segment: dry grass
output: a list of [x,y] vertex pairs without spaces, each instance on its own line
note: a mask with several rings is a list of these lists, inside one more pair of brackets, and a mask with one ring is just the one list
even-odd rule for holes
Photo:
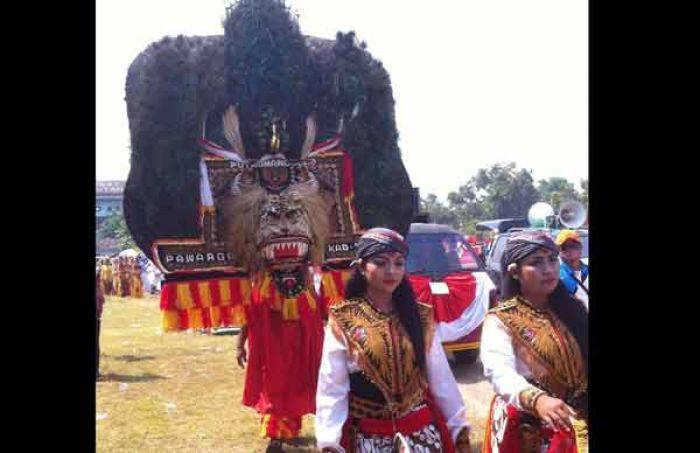
[[[101,338],[101,371],[105,378],[97,384],[97,452],[152,452],[165,451],[240,452],[263,451],[266,443],[259,435],[259,419],[256,412],[241,405],[244,373],[235,363],[235,337],[202,335],[194,333],[162,334],[160,328],[160,315],[157,298],[123,299],[109,297],[105,305]],[[312,425],[306,419],[303,434],[311,437]]]
[[[97,452],[264,452],[267,441],[259,436],[259,417],[254,411],[241,405],[244,373],[235,363],[236,336],[214,336],[191,333],[161,333],[159,303],[157,298],[148,295],[142,299],[124,299],[108,297],[104,307],[101,337],[101,371],[104,377],[97,385]],[[457,368],[458,380],[467,404],[474,433],[472,440],[476,451],[480,451],[483,422],[482,414],[473,412],[470,401],[471,384],[473,371]],[[302,433],[305,445],[313,446],[313,417],[304,418]],[[477,376],[473,377],[474,386],[481,386]],[[297,451],[314,451],[309,447]]]

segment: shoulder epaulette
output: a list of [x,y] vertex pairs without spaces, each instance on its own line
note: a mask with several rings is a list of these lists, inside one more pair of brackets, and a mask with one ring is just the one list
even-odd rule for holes
[[352,298],[348,299],[345,299],[337,301],[333,305],[329,307],[329,312],[336,313],[344,310],[348,307],[359,303],[364,300],[361,298]]
[[517,303],[514,298],[510,300],[504,301],[500,303],[495,307],[489,310],[489,313],[495,313],[501,311],[507,310],[513,308],[517,306]]

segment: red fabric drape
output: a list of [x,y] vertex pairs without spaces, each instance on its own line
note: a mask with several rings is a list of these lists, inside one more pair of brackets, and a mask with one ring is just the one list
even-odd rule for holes
[[469,274],[461,274],[444,277],[444,281],[447,285],[450,293],[446,295],[438,295],[432,294],[429,286],[430,278],[426,276],[418,275],[408,275],[418,301],[432,305],[434,309],[435,320],[438,322],[451,322],[460,317],[475,299],[477,281],[470,272]]

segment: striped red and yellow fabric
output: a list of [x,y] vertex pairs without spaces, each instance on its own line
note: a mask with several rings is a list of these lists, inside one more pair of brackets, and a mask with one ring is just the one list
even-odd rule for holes
[[337,302],[344,299],[345,291],[345,285],[349,278],[352,272],[352,269],[330,269],[323,271],[321,283],[321,290],[322,298],[327,306],[331,306]]
[[[251,302],[252,287],[250,278],[229,278],[185,281],[179,282],[166,282],[162,285],[160,307],[163,314],[163,330],[167,332],[220,327],[238,327],[247,324],[245,309]],[[286,298],[277,290],[272,277],[268,274],[261,281],[256,299],[260,303],[266,304],[274,310],[282,312],[283,320],[299,320],[301,304],[307,310],[315,311],[319,310],[317,298],[312,288],[308,288],[295,298]],[[351,269],[324,270],[321,282],[321,310],[344,298],[344,287],[351,274]]]
[[166,282],[162,285],[160,307],[163,314],[163,330],[167,332],[217,327],[241,326],[246,324],[244,306],[250,304],[251,284],[249,278],[223,278],[219,279],[196,280],[179,282]]

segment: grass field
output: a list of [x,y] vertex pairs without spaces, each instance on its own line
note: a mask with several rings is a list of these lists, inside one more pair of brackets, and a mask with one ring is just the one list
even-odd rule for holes
[[[147,296],[142,299],[108,297],[104,307],[100,340],[102,354],[100,364],[103,379],[97,383],[96,404],[97,452],[263,452],[268,442],[259,436],[259,416],[252,410],[241,405],[244,373],[235,362],[236,336],[216,336],[193,333],[161,333],[158,297]],[[302,432],[303,441],[308,447],[288,451],[313,451],[313,417],[305,417]],[[471,439],[474,446],[480,446],[481,421],[471,420],[475,432]]]

